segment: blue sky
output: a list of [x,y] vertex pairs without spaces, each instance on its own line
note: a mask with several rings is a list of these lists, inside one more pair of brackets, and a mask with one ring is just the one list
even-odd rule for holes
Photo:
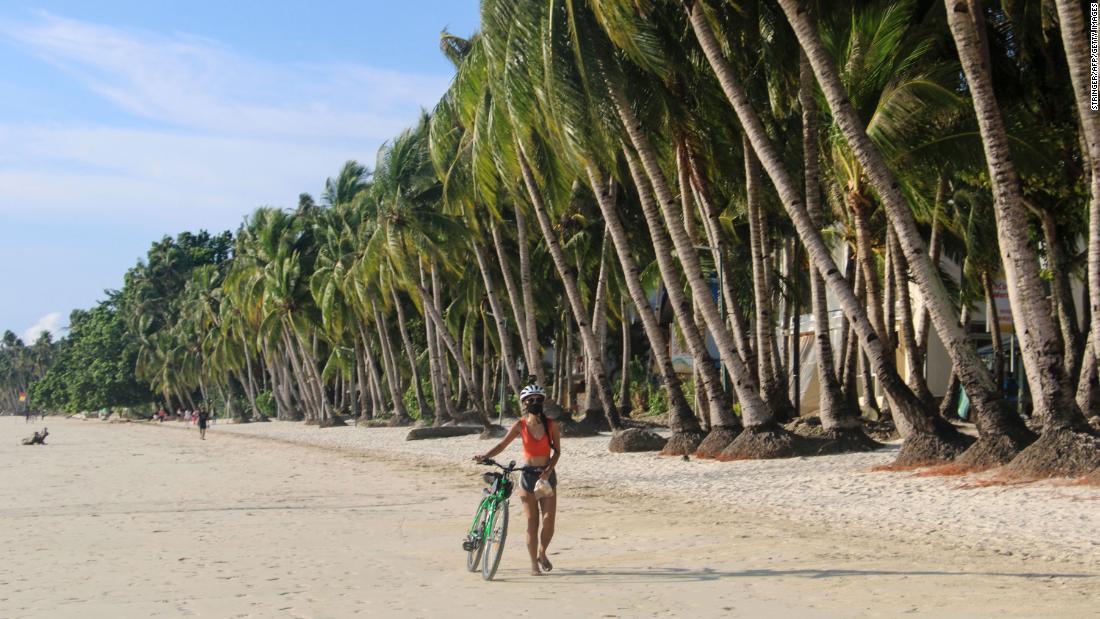
[[438,36],[443,27],[465,37],[477,28],[478,0],[266,1],[63,0],[34,2],[6,1],[0,5],[0,195],[0,327],[30,337],[43,327],[55,332],[65,326],[70,310],[89,306],[103,297],[103,289],[120,287],[122,275],[161,236],[187,230],[235,230],[246,214],[260,205],[293,206],[300,191],[319,195],[325,178],[336,174],[348,158],[372,164],[381,143],[415,120],[421,107],[431,107],[448,85],[453,70],[437,49]]

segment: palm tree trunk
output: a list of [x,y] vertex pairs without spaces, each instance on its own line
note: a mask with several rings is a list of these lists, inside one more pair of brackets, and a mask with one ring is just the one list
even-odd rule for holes
[[319,404],[315,398],[315,392],[310,387],[312,379],[304,368],[305,362],[304,358],[300,358],[299,346],[295,345],[296,339],[291,336],[291,328],[284,322],[282,329],[284,343],[296,377],[296,382],[303,406],[304,404],[306,421],[316,421],[319,416]]
[[471,368],[477,366],[477,358],[481,358],[481,372],[480,376],[481,398],[485,403],[487,410],[491,411],[493,404],[492,386],[493,378],[496,374],[489,351],[490,345],[490,335],[486,317],[482,314],[482,339],[480,355],[476,349],[476,337],[471,338],[470,357]]
[[[695,223],[696,208],[692,191],[684,136],[675,135],[676,149],[677,180],[679,189],[680,202],[685,230],[693,246],[698,246],[698,235]],[[693,404],[697,414],[697,420],[701,430],[709,432],[710,408],[703,386],[703,366],[712,364],[708,353],[703,360],[703,364],[693,362],[692,375]],[[694,306],[692,319],[696,329],[701,333],[705,333],[705,321],[698,308]],[[712,257],[717,261],[719,255],[712,252]],[[701,405],[705,400],[709,405],[705,408]]]
[[545,386],[546,379],[539,352],[539,348],[536,318],[536,308],[531,280],[530,251],[528,240],[526,220],[522,208],[517,207],[515,211],[520,268],[520,284],[524,306],[526,310],[524,327],[526,332],[529,349],[527,353],[530,358],[529,365],[530,372],[535,375],[538,383]]
[[977,1],[946,0],[948,22],[955,42],[974,106],[982,138],[993,196],[1000,253],[1008,284],[1008,292],[1015,324],[1028,327],[1018,331],[1024,365],[1035,409],[1045,425],[1042,437],[1021,454],[1010,470],[1021,474],[1042,475],[1083,473],[1100,465],[1100,441],[1075,439],[1071,431],[1086,428],[1086,422],[1072,396],[1072,386],[1064,370],[1062,341],[1051,317],[1039,271],[1037,254],[1030,243],[1028,222],[1019,178],[1012,160],[1006,133],[989,72],[989,55],[980,38],[984,28],[984,16]]
[[[862,408],[859,402],[859,396],[857,383],[860,354],[858,333],[849,324],[848,335],[845,347],[844,360],[844,369],[841,379],[846,398],[853,410],[860,411],[862,417]],[[852,275],[854,279],[854,293],[861,301],[864,297],[862,271],[856,267],[856,263],[853,258],[848,264],[852,269]]]
[[492,427],[485,404],[477,395],[478,391],[472,373],[466,363],[461,348],[449,332],[443,319],[434,303],[430,302],[431,294],[422,285],[418,287],[422,300],[422,305],[427,311],[430,318],[435,324],[436,333],[441,337],[456,363],[460,379],[466,387],[470,398],[474,400],[474,406],[485,429]]
[[757,363],[750,336],[751,330],[738,302],[733,287],[734,278],[731,261],[727,259],[729,251],[722,237],[718,210],[715,205],[706,182],[699,170],[692,150],[685,144],[690,172],[690,184],[693,195],[703,212],[704,229],[713,254],[722,258],[719,262],[722,279],[722,293],[729,324],[738,345],[739,352],[746,366],[755,371]]
[[369,374],[368,386],[372,400],[372,418],[384,413],[386,408],[381,386],[381,379],[380,372],[371,349],[369,337],[363,326],[363,320],[357,320],[356,322],[363,348],[363,352]]
[[776,334],[776,324],[772,303],[773,293],[768,275],[770,270],[769,243],[765,232],[766,220],[761,202],[759,183],[759,164],[746,137],[742,137],[746,182],[746,206],[750,229],[750,245],[755,303],[755,317],[759,383],[762,397],[772,411],[779,416],[779,421],[784,422],[796,415],[783,387],[777,379],[779,371],[774,354]]
[[[940,404],[939,411],[939,417],[946,419],[959,419],[957,410],[960,397],[960,382],[957,369],[953,364],[949,378],[948,385],[943,399]],[[970,306],[964,298],[961,303],[961,308],[959,312],[959,324],[965,333],[969,331],[970,319]]]
[[1083,361],[1077,388],[1076,402],[1086,417],[1095,417],[1100,415],[1100,375],[1098,375],[1098,364],[1095,349],[1092,344],[1093,335],[1090,331],[1084,352]]
[[[673,257],[672,242],[662,223],[661,216],[648,182],[645,178],[634,155],[624,146],[623,150],[632,179],[637,189],[640,203],[650,234],[658,266],[675,320],[692,355],[693,366],[699,369],[713,426],[718,426],[731,429],[705,445],[705,449],[696,453],[702,457],[716,457],[736,435],[741,424],[732,413],[732,405],[721,383],[721,377],[711,361],[706,345],[703,331],[697,328],[691,302],[685,293],[682,277]],[[721,439],[726,441],[725,445],[717,444]]]
[[365,419],[369,417],[367,410],[369,406],[369,397],[367,391],[368,387],[365,378],[365,360],[362,353],[362,345],[353,333],[351,336],[354,342],[355,359],[354,378],[352,389],[352,413],[354,417],[361,419]]
[[[442,350],[446,346],[444,337],[448,334],[441,330],[447,327],[441,327],[433,321],[433,330],[437,338],[435,342],[439,364],[442,371],[442,378],[441,385],[444,397],[444,403],[448,417],[452,419],[456,418],[455,403],[452,397],[452,374],[450,370],[450,364],[446,356],[442,354]],[[443,311],[441,302],[442,288],[440,281],[439,270],[433,257],[430,266],[430,275],[432,287],[432,294],[430,301],[435,309],[438,316],[442,316]],[[423,302],[429,302],[429,298],[422,298]]]
[[[830,324],[825,283],[819,271],[811,267],[809,274],[812,310],[815,327],[815,348],[819,386],[819,414],[823,430],[835,439],[843,440],[846,435],[863,436],[858,411],[851,408],[845,399],[837,377],[830,334]],[[803,158],[805,182],[805,195],[807,211],[814,228],[820,230],[824,227],[824,217],[821,203],[818,114],[812,72],[804,53],[800,53],[800,77],[799,96],[802,112],[803,134]]]
[[[437,340],[434,331],[434,322],[428,319],[426,309],[424,315],[425,338],[429,359],[429,371],[432,390],[434,410],[433,426],[441,426],[448,418],[446,409],[441,364]],[[422,287],[427,288],[427,280],[423,264],[419,263],[420,282]]]
[[[696,0],[687,5],[693,29],[706,55],[765,169],[773,181],[806,249],[816,268],[820,270],[869,354],[881,383],[892,402],[894,411],[919,438],[909,440],[898,456],[898,464],[913,464],[942,461],[953,457],[967,441],[957,430],[937,421],[902,381],[854,294],[836,267],[819,233],[812,227],[795,185],[786,171],[781,159],[749,101],[746,93],[725,58],[702,12],[698,8],[699,4]],[[813,65],[813,56],[808,49],[807,54]]]
[[1051,274],[1051,290],[1050,299],[1052,314],[1055,318],[1062,338],[1064,350],[1064,370],[1068,381],[1076,381],[1081,361],[1082,337],[1077,325],[1077,318],[1070,280],[1070,268],[1057,229],[1054,217],[1050,211],[1024,202],[1039,219],[1044,237],[1048,270]]
[[[1062,40],[1078,111],[1078,117],[1085,144],[1090,181],[1089,225],[1087,258],[1089,302],[1092,338],[1097,349],[1096,354],[1100,354],[1099,334],[1100,330],[1100,119],[1091,108],[1091,75],[1089,34],[1080,3],[1075,0],[1056,0]],[[1086,356],[1085,365],[1096,362]],[[1087,380],[1094,380],[1090,375]]]
[[[607,188],[598,172],[591,166],[587,169],[588,177],[604,217],[607,233],[611,238],[623,272],[628,291],[640,318],[658,367],[663,385],[668,394],[670,406],[669,421],[673,436],[662,451],[663,455],[680,455],[694,452],[703,438],[703,434],[682,390],[682,384],[672,365],[667,341],[641,282],[639,269],[631,253],[630,241]],[[624,357],[623,380],[624,386],[628,381],[626,367],[629,357],[629,326],[625,318],[624,305]]]
[[984,270],[981,274],[981,282],[987,310],[989,329],[991,336],[991,344],[994,357],[993,366],[993,374],[995,382],[1003,388],[1005,365],[1005,354],[1001,337],[1000,323],[994,300],[994,289],[991,274]]
[[883,307],[875,261],[870,228],[871,205],[867,197],[855,191],[850,191],[847,195],[847,202],[852,214],[852,220],[856,238],[856,263],[862,274],[869,318],[877,335],[883,342],[887,341],[886,329],[882,314]]
[[[474,248],[493,315],[500,343],[502,360],[505,366],[506,378],[518,402],[523,382],[519,376],[516,368],[515,355],[512,345],[511,336],[507,328],[507,320],[504,309],[501,304],[490,269],[488,257],[484,248],[475,242]],[[502,270],[506,268],[506,263],[501,263]]]
[[267,420],[260,412],[256,404],[256,388],[254,380],[254,376],[253,367],[249,350],[249,343],[245,341],[242,347],[245,356],[246,366],[247,381],[245,381],[246,391],[251,409],[251,419],[254,421]]
[[[837,379],[844,385],[847,374],[847,363],[849,348],[849,343],[854,333],[850,326],[847,316],[842,313],[841,317],[840,334],[839,343],[840,341],[839,365],[837,371]],[[844,248],[845,250],[845,266],[844,277],[847,282],[851,282],[854,287],[859,278],[855,265],[850,247],[847,243]],[[857,297],[860,293],[856,291]],[[817,272],[817,268],[812,270]]]
[[[909,292],[909,281],[907,271],[907,264],[900,248],[895,234],[888,232],[888,240],[891,245],[891,254],[892,267],[897,288],[897,295],[901,308],[901,316],[900,323],[901,337],[908,367],[909,384],[919,398],[929,406],[933,404],[934,398],[928,387],[921,369],[922,361],[918,348],[913,322],[912,304]],[[1001,379],[997,379],[999,385]]]
[[292,343],[288,329],[284,324],[279,328],[283,339],[284,356],[288,363],[284,363],[284,372],[291,401],[296,400],[297,407],[293,402],[291,407],[295,417],[308,421],[314,418],[314,404],[306,387],[307,379],[303,371],[296,347]]
[[575,361],[573,354],[573,322],[570,311],[563,312],[564,332],[564,346],[561,370],[561,387],[559,394],[567,415],[570,416],[575,412],[574,401],[573,377]]
[[897,307],[897,279],[895,269],[895,253],[900,253],[900,248],[896,252],[892,249],[897,245],[896,237],[891,226],[887,225],[887,236],[884,254],[883,301],[883,320],[890,351],[896,354],[896,350],[898,346],[897,321],[896,311]]
[[[564,285],[569,303],[573,312],[585,351],[589,358],[600,358],[594,334],[589,323],[572,267],[568,263],[555,233],[547,211],[537,187],[525,153],[520,145],[519,159],[524,182],[536,214],[539,224],[558,273]],[[615,407],[612,392],[602,363],[594,367],[596,383],[600,401],[611,430],[616,432],[622,429],[618,412]]]
[[[532,353],[533,349],[528,341],[526,325],[526,308],[522,297],[522,293],[515,282],[512,274],[510,264],[505,255],[500,231],[494,220],[490,226],[495,251],[516,326],[516,330],[527,367],[534,368],[539,363]],[[524,383],[524,377],[520,377],[520,383]]]
[[380,345],[384,373],[392,402],[394,415],[391,422],[394,426],[406,423],[411,419],[405,406],[403,398],[404,390],[390,339],[389,338],[383,317],[372,299],[370,305],[376,330]]
[[563,343],[565,338],[564,333],[565,325],[561,324],[560,328],[555,331],[554,341],[553,376],[554,378],[551,399],[559,402],[563,402],[561,386],[562,386],[562,376],[561,371],[564,361],[563,353],[564,347]]
[[792,436],[777,425],[775,413],[759,395],[758,386],[749,373],[737,351],[737,346],[711,298],[710,287],[704,279],[698,255],[678,215],[675,200],[658,162],[657,154],[630,105],[621,83],[611,82],[609,88],[612,102],[626,130],[657,196],[657,201],[692,292],[693,302],[702,312],[708,328],[715,339],[722,357],[733,376],[734,387],[742,408],[742,419],[746,430],[723,451],[722,458],[753,458],[784,457],[794,454]]
[[262,342],[262,349],[266,362],[267,370],[270,374],[271,388],[274,394],[277,408],[276,415],[279,420],[293,420],[295,416],[293,402],[289,392],[289,380],[287,380],[287,359],[277,357],[278,348],[275,342],[269,343],[265,338]]
[[[586,358],[586,368],[590,370],[595,364],[605,365],[606,335],[607,331],[606,316],[608,273],[608,263],[607,256],[609,249],[606,227],[605,225],[604,237],[601,242],[600,259],[596,289],[593,299],[593,313],[592,322],[597,348],[600,354],[594,358]],[[586,382],[584,412],[585,416],[593,415],[597,408],[597,401],[593,372],[586,370]]]
[[392,298],[394,302],[398,321],[399,330],[409,365],[419,412],[419,419],[425,418],[429,410],[421,382],[416,356],[411,339],[407,330],[404,309],[394,286],[390,282],[389,286]]
[[319,423],[327,421],[331,416],[331,409],[323,380],[318,370],[318,362],[313,347],[307,348],[301,335],[296,331],[292,329],[292,333],[296,336],[296,341],[302,353],[303,364],[311,378],[310,382],[314,387],[315,399],[319,406],[319,410],[317,419]]
[[[934,268],[939,269],[942,248],[943,212],[947,197],[948,184],[946,170],[941,170],[934,204],[932,225],[929,244],[929,258]],[[922,296],[921,310],[915,326],[916,337],[921,364],[915,371],[919,371],[926,376],[924,368],[927,362],[927,350],[930,320],[928,305]]]
[[[624,411],[631,411],[629,366],[631,359],[631,326],[624,295],[620,300],[621,329],[622,337],[621,343],[622,347],[621,368],[621,380],[618,398],[620,414]],[[625,273],[626,266],[622,265]]]

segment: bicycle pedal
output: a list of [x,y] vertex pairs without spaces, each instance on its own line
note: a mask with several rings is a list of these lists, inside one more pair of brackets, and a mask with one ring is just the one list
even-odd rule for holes
[[479,545],[477,541],[468,539],[463,541],[462,546],[463,550],[468,551],[466,552],[472,551],[477,549]]

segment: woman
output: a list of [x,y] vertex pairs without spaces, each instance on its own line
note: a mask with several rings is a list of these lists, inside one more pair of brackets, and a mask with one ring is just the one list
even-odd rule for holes
[[[479,462],[493,457],[503,451],[517,436],[521,436],[526,466],[539,468],[535,471],[524,471],[521,480],[519,496],[522,501],[527,521],[526,541],[531,561],[531,574],[537,576],[554,569],[546,554],[554,533],[556,510],[556,493],[540,498],[535,495],[535,485],[540,479],[545,481],[556,490],[557,478],[554,469],[561,453],[560,432],[558,424],[550,422],[543,411],[545,393],[541,386],[532,383],[521,391],[521,403],[526,414],[512,426],[506,435],[493,449],[482,455],[474,456],[474,460]],[[541,536],[539,531],[541,510]]]

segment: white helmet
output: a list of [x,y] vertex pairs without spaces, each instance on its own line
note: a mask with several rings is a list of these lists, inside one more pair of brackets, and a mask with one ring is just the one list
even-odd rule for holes
[[525,400],[529,397],[535,395],[543,396],[545,399],[545,391],[541,386],[536,383],[532,383],[523,388],[520,393],[520,400],[521,402]]

